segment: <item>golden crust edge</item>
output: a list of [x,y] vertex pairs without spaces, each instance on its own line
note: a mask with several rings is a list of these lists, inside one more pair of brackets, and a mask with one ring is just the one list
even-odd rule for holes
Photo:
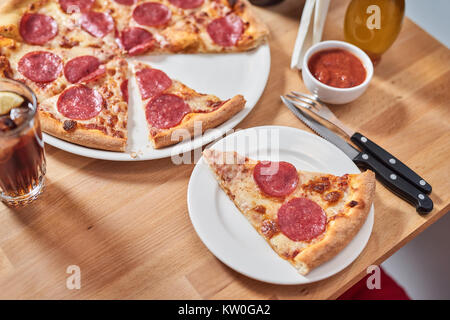
[[267,26],[260,18],[255,12],[254,6],[251,4],[246,0],[241,0],[246,4],[246,8],[244,12],[244,16],[245,18],[250,24],[254,30],[251,31],[252,34],[254,34],[255,41],[259,44],[267,39],[269,35],[269,30]]
[[359,204],[350,209],[347,214],[338,216],[329,224],[323,239],[304,249],[290,262],[294,265],[300,274],[305,275],[318,266],[331,259],[341,252],[355,236],[365,222],[372,205],[375,192],[375,175],[372,171],[368,170],[358,175],[351,187],[356,188],[348,201],[356,200]]
[[[208,113],[193,113],[186,115],[181,124],[177,126],[156,134],[154,137],[150,135],[150,139],[155,149],[157,149],[178,143],[185,139],[190,138],[194,136],[194,122],[201,121],[202,123],[202,133],[206,130],[218,126],[229,119],[244,108],[246,102],[242,95],[237,95],[216,110]],[[173,139],[172,136],[178,130],[187,130],[188,135],[182,134]]]
[[109,136],[96,129],[86,129],[78,127],[74,130],[69,132],[63,129],[61,122],[53,118],[48,114],[44,112],[39,112],[41,126],[43,131],[53,136],[75,144],[87,147],[110,151],[124,152],[125,150],[127,139]]

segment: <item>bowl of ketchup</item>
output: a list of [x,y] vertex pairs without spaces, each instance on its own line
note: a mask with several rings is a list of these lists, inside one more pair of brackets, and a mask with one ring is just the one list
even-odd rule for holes
[[335,104],[341,104],[348,103],[358,98],[366,89],[373,75],[373,66],[371,61],[367,54],[357,47],[349,43],[341,41],[324,41],[316,44],[309,48],[305,54],[303,61],[302,74],[303,80],[308,90],[324,102]]

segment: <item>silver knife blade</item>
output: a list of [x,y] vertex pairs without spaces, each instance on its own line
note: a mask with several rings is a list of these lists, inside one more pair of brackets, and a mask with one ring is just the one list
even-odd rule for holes
[[280,96],[281,99],[286,106],[306,125],[317,134],[333,144],[343,151],[345,154],[353,160],[361,152],[349,144],[342,138],[326,127],[318,122],[302,111],[282,96]]

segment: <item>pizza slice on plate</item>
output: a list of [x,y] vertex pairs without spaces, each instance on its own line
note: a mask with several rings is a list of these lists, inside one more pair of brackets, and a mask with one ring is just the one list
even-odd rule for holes
[[130,55],[140,54],[145,52],[156,53],[170,53],[187,52],[191,53],[208,52],[234,52],[245,51],[255,48],[267,39],[268,29],[251,13],[251,7],[246,0],[164,0],[148,1],[116,0],[112,14],[117,23],[117,27],[123,47]]
[[[84,76],[82,69],[73,69],[70,77],[78,78],[83,76],[90,81],[74,81],[74,85],[69,83],[61,93],[40,102],[40,117],[42,129],[46,132],[59,138],[88,147],[113,151],[124,151],[126,146],[127,138],[128,94],[128,64],[123,58],[115,58],[105,63],[102,68]],[[78,66],[89,66],[91,56],[82,56],[77,63]],[[85,64],[84,59],[89,59]]]
[[360,174],[347,174],[340,177],[328,174],[300,171],[287,162],[256,161],[240,155],[235,152],[221,152],[208,149],[203,152],[204,158],[211,168],[219,184],[236,206],[279,256],[287,260],[303,275],[337,255],[353,238],[364,223],[372,205],[375,188],[375,174],[371,171],[366,171]]
[[234,97],[225,101],[211,94],[201,94],[188,87],[182,83],[167,76],[163,71],[151,67],[142,63],[138,63],[135,67],[137,82],[145,110],[146,119],[148,124],[151,142],[155,148],[160,148],[177,143],[185,139],[204,132],[206,130],[217,126],[230,118],[245,107],[245,99],[240,94]]

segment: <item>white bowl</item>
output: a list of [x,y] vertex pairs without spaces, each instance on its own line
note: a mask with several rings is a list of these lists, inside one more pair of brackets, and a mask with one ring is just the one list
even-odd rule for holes
[[[368,85],[372,78],[373,74],[373,65],[368,55],[363,51],[357,47],[349,43],[341,41],[324,41],[316,44],[309,48],[305,54],[303,61],[302,74],[303,80],[308,90],[315,95],[322,101],[332,104],[343,104],[348,103],[358,98],[367,89]],[[308,67],[308,61],[313,54],[320,51],[334,48],[343,49],[348,51],[356,56],[362,63],[366,70],[366,77],[363,83],[353,87],[347,88],[338,88],[327,85],[319,81],[313,76]]]

